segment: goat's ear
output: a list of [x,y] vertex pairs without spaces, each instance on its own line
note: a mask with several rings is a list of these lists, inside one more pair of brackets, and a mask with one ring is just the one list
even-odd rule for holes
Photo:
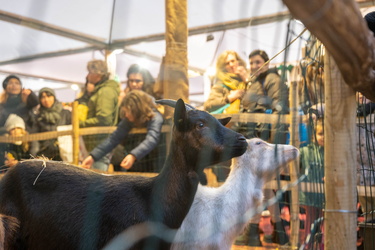
[[223,125],[224,125],[224,126],[228,124],[231,119],[231,117],[225,117],[227,118],[218,119],[219,122]]
[[176,104],[174,115],[174,124],[177,129],[181,131],[185,130],[185,129],[187,122],[187,116],[186,107],[184,101],[181,99],[179,99]]

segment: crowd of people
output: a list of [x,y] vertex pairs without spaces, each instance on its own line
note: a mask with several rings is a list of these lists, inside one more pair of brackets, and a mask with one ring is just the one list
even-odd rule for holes
[[[125,89],[121,91],[119,83],[111,78],[105,61],[99,60],[88,61],[86,82],[78,99],[79,128],[103,126],[118,126],[112,135],[98,134],[82,136],[89,155],[82,160],[81,167],[107,171],[110,164],[114,165],[116,171],[158,172],[162,165],[159,158],[166,157],[156,151],[162,137],[161,130],[164,120],[154,100],[162,98],[154,92],[155,79],[148,70],[137,64],[130,65],[126,75],[127,79]],[[289,113],[289,90],[285,79],[279,73],[277,68],[270,67],[268,54],[262,50],[253,50],[248,57],[248,66],[236,51],[226,50],[217,57],[216,72],[208,99],[204,103],[204,109],[213,114],[255,113],[284,114]],[[62,105],[53,89],[46,87],[39,90],[37,95],[29,89],[23,89],[21,79],[15,75],[8,75],[3,82],[3,92],[0,97],[0,135],[16,136],[57,130],[58,126],[71,124],[71,112]],[[318,107],[324,107],[324,92],[323,59],[309,61],[298,89],[300,110],[314,120],[309,133],[309,144],[301,149],[301,172],[306,173],[306,181],[311,182],[324,183],[324,162],[322,112]],[[57,138],[37,141],[25,142],[1,143],[0,167],[4,169],[14,166],[18,161],[38,156],[43,156],[49,159],[62,161]],[[234,124],[232,128],[243,134],[247,138],[258,137],[273,143],[287,143],[288,126],[284,124],[273,125],[265,123],[242,122]],[[280,204],[274,203],[267,208],[271,213],[271,221],[274,227],[273,234],[268,237],[269,241],[283,245],[289,242],[280,214]],[[259,235],[260,215],[256,215],[250,221],[243,234],[237,240],[237,244],[256,246],[262,245]],[[324,205],[324,196],[311,193],[300,193],[300,202],[306,212],[312,215],[320,214]],[[358,107],[358,115],[365,116],[375,110],[373,102],[362,103]],[[130,134],[131,128],[147,128],[147,134]],[[275,197],[274,190],[264,189],[265,200]],[[221,166],[228,167],[230,163],[226,162]],[[311,219],[305,222],[311,224]]]
[[[161,127],[164,120],[157,108],[155,102],[156,96],[153,91],[155,80],[148,70],[136,64],[130,66],[127,73],[127,87],[120,92],[120,84],[111,78],[106,62],[102,60],[93,60],[88,62],[87,67],[88,72],[85,84],[80,95],[76,100],[78,104],[78,116],[80,128],[103,126],[119,126],[113,135],[103,134],[98,134],[83,136],[84,148],[91,154],[82,161],[82,166],[106,172],[111,162],[118,167],[117,171],[157,172],[162,164],[154,164],[153,159],[146,159],[151,156],[156,157],[155,152],[161,136]],[[0,98],[0,135],[11,136],[19,136],[44,132],[57,131],[58,127],[72,124],[71,111],[58,100],[54,90],[47,87],[40,89],[36,95],[32,90],[23,88],[20,78],[15,75],[8,75],[3,82],[3,91]],[[58,138],[27,142],[0,143],[0,167],[4,170],[15,165],[18,161],[38,157],[44,157],[51,160],[62,161],[61,149]],[[129,133],[132,128],[147,128],[147,134],[141,134],[133,135]]]

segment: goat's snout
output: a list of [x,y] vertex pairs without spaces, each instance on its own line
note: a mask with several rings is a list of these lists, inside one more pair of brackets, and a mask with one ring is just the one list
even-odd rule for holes
[[243,135],[239,134],[238,134],[237,138],[239,141],[243,141],[241,142],[247,143],[246,139]]
[[239,156],[246,152],[248,145],[248,143],[245,137],[242,135],[238,133],[235,138],[237,139],[234,144],[236,144],[233,147],[233,153],[235,157],[238,156]]

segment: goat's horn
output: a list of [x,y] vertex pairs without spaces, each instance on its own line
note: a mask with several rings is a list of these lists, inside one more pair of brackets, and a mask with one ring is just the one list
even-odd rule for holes
[[[177,101],[169,99],[160,99],[162,100],[157,100],[155,101],[157,104],[166,105],[174,108],[176,105]],[[193,110],[196,108],[194,107],[189,104],[185,103],[186,109],[187,111],[192,110]]]

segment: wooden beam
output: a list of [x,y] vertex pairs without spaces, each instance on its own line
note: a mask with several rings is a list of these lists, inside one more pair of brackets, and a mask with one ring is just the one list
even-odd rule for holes
[[[131,55],[133,55],[139,57],[147,58],[149,60],[162,63],[162,58],[158,56],[154,55],[144,52],[136,50],[124,48],[124,53]],[[192,66],[188,66],[188,69],[198,72],[201,74],[205,73],[206,70],[198,67]]]
[[[65,83],[70,84],[74,83],[83,85],[86,83],[82,82],[79,82],[69,81],[61,79],[48,77],[36,75],[21,73],[10,71],[8,71],[0,70],[0,74],[1,73],[8,75],[15,75],[29,78],[42,79],[50,81],[52,81],[60,83]],[[64,89],[66,88],[61,88]]]
[[332,56],[336,62],[338,67],[341,72],[346,83],[355,90],[361,92],[370,100],[375,101],[375,41],[373,33],[369,30],[359,10],[359,3],[363,6],[368,5],[373,1],[361,1],[358,3],[353,0],[317,0],[311,1],[289,0],[283,0],[294,17],[300,20],[308,29],[313,34],[321,41]]
[[26,62],[38,59],[46,58],[50,58],[59,56],[72,55],[85,52],[92,51],[98,48],[94,47],[83,47],[85,48],[72,49],[60,51],[50,52],[38,54],[31,55],[14,59],[0,62],[0,66],[11,64],[18,63]]
[[0,20],[11,23],[27,27],[33,29],[38,30],[49,33],[68,38],[87,43],[91,45],[102,47],[106,45],[105,39],[96,37],[75,31],[64,28],[34,19],[22,16],[12,13],[0,10]]
[[[286,20],[292,17],[287,10],[286,12],[281,12],[269,15],[260,16],[249,18],[232,21],[225,22],[191,28],[188,31],[188,36],[211,33],[221,31],[238,28],[242,28],[250,26],[255,26],[275,22]],[[165,33],[160,33],[160,34],[131,38],[126,39],[114,40],[110,46],[112,49],[121,48],[125,46],[133,45],[142,42],[150,42],[164,40],[165,38]]]

